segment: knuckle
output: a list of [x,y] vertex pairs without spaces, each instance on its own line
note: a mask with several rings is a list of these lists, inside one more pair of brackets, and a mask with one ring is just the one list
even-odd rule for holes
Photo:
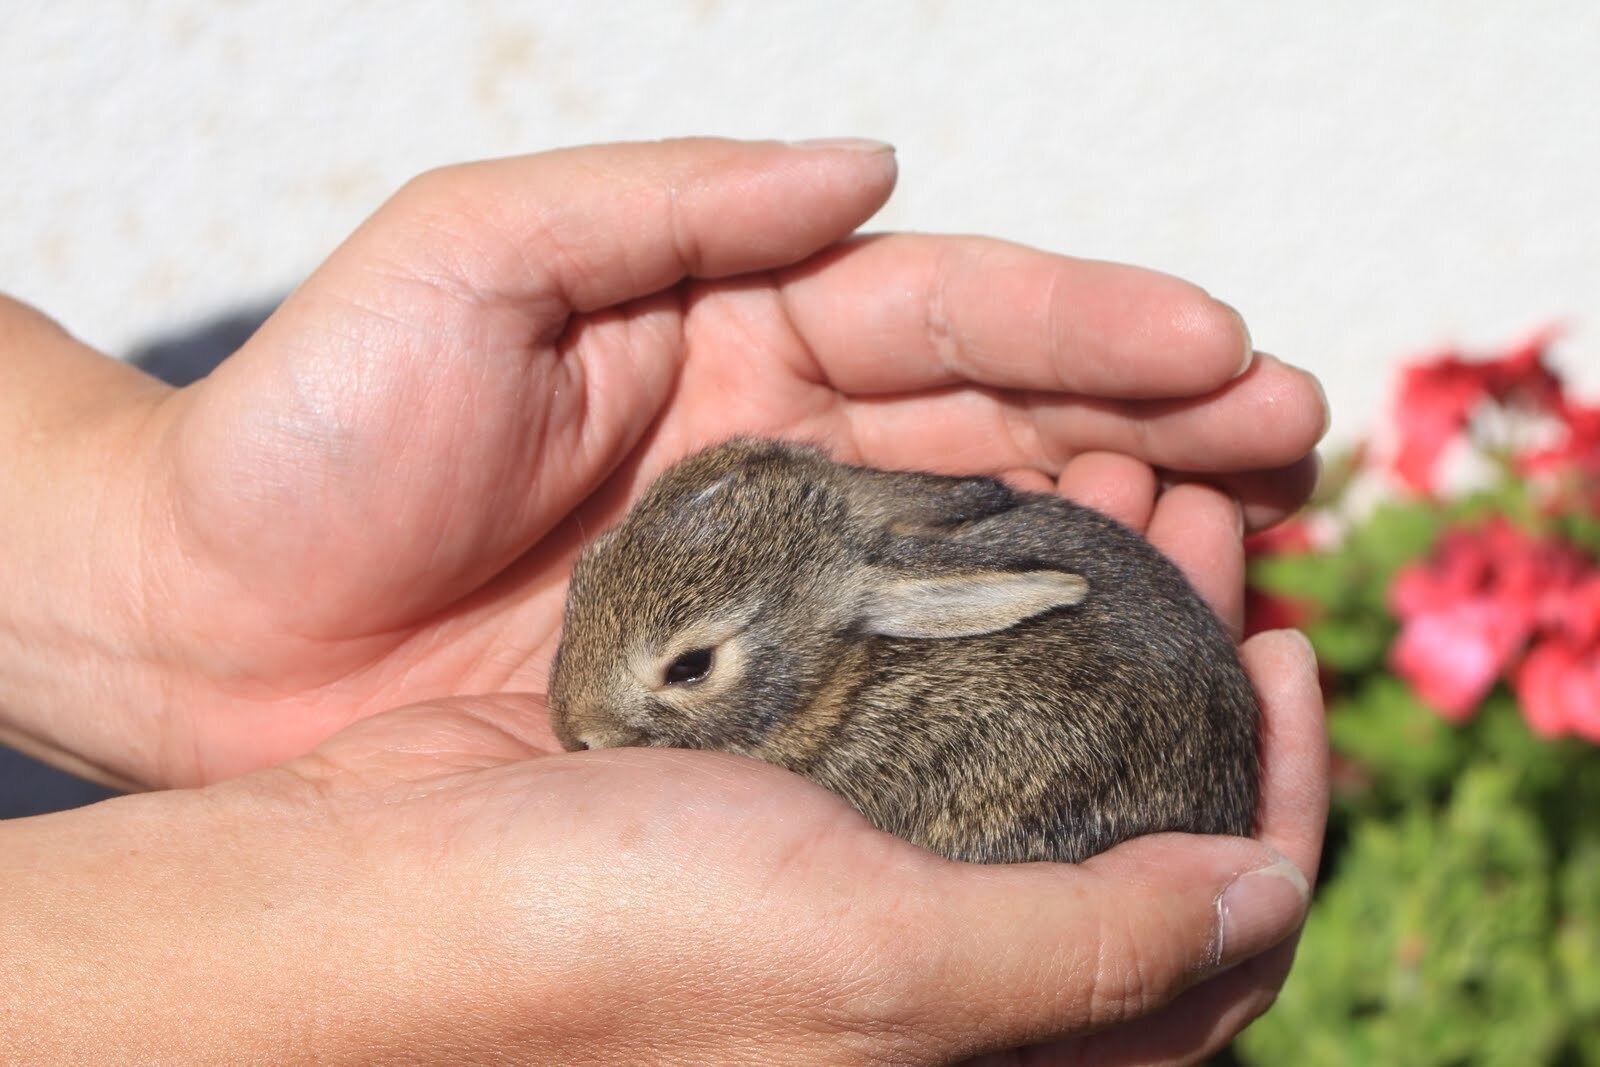
[[1163,966],[1147,946],[1148,939],[1132,928],[1124,917],[1103,914],[1092,962],[1086,975],[1087,993],[1084,999],[1084,1021],[1086,1029],[1097,1029],[1143,1016],[1168,1001],[1175,992]]

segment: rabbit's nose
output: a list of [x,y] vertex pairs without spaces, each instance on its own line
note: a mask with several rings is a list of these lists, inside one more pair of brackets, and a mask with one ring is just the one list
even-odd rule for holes
[[627,743],[625,739],[610,731],[600,728],[592,728],[576,734],[574,738],[574,750],[591,750],[618,747]]
[[586,726],[572,733],[570,751],[592,750],[634,746],[646,743],[643,735],[623,727],[604,723]]

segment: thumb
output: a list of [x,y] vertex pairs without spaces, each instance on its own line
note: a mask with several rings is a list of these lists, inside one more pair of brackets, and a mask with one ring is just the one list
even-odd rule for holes
[[[1134,839],[1077,866],[956,867],[932,905],[929,927],[946,934],[933,985],[914,1001],[931,1007],[926,1028],[960,1056],[1099,1031],[1097,1053],[1107,1062],[1146,1062],[1169,1055],[1172,1047],[1196,1047],[1257,1015],[1283,978],[1233,972],[1231,988],[1210,983],[1211,1003],[1175,1008],[1180,1023],[1151,1013],[1200,982],[1289,941],[1302,924],[1309,898],[1306,874],[1315,874],[1326,814],[1326,741],[1314,658],[1303,637],[1263,633],[1241,649],[1263,702],[1261,840],[1169,834]],[[1140,1018],[1139,1027],[1106,1034],[1107,1026]]]
[[[946,987],[927,998],[945,1013],[926,1022],[937,1043],[951,1054],[963,1056],[1081,1034],[1147,1015],[1192,985],[1255,956],[1292,935],[1302,924],[1310,894],[1303,874],[1278,852],[1254,840],[1169,834],[1136,839],[1075,867],[1063,865],[962,868],[963,877],[940,900],[934,927],[951,932],[938,973]],[[952,1016],[950,1005],[964,1005]]]
[[[681,346],[669,301],[606,320],[604,358],[580,360],[572,355],[570,317],[661,292],[687,276],[718,276],[788,265],[848,235],[883,203],[896,177],[892,152],[871,142],[825,142],[812,145],[688,140],[581,148],[445,168],[415,178],[376,213],[187,402],[174,448],[188,552],[219,562],[259,602],[273,604],[295,631],[317,639],[400,628],[484,583],[543,535],[615,465],[669,395]],[[318,597],[285,599],[283,591],[314,587]],[[540,480],[541,463],[561,475]]]
[[846,236],[877,210],[890,193],[896,173],[892,148],[876,141],[841,139],[788,144],[699,138],[647,143],[597,145],[442,168],[415,178],[345,244],[320,273],[356,287],[376,281],[366,267],[373,262],[393,263],[424,277],[442,276],[474,293],[539,306],[558,316],[607,307],[660,291],[685,277],[711,278],[787,266]]
[[486,695],[445,697],[397,708],[355,722],[324,740],[312,752],[279,765],[303,779],[321,783],[327,788],[415,783],[527,760],[563,751],[548,725],[547,699],[534,693],[500,693]]

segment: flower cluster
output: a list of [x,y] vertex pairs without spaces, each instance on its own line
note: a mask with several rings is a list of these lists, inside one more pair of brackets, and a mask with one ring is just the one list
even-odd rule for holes
[[1600,744],[1600,568],[1570,545],[1556,538],[1534,536],[1498,514],[1478,526],[1449,529],[1429,558],[1402,569],[1390,590],[1390,605],[1403,624],[1389,654],[1394,671],[1412,685],[1421,700],[1454,722],[1475,711],[1498,679],[1509,676],[1530,727],[1546,738],[1574,733]]
[[[1546,738],[1573,733],[1600,744],[1600,565],[1554,531],[1562,512],[1594,510],[1600,478],[1600,408],[1571,401],[1546,357],[1552,335],[1548,330],[1492,360],[1469,361],[1451,352],[1405,370],[1398,407],[1400,438],[1394,461],[1394,474],[1413,491],[1437,494],[1439,456],[1461,440],[1483,452],[1499,446],[1498,458],[1511,473],[1543,478],[1551,487],[1529,530],[1498,514],[1477,525],[1448,528],[1429,557],[1402,570],[1391,587],[1390,606],[1403,625],[1389,656],[1394,671],[1413,685],[1420,699],[1454,722],[1473,713],[1499,678],[1510,679],[1530,728]],[[1542,419],[1555,425],[1556,441],[1537,447],[1521,447],[1514,432],[1492,442],[1480,428],[1488,417],[1503,425]]]
[[1393,423],[1368,444],[1330,460],[1308,510],[1283,526],[1251,539],[1247,628],[1299,625],[1315,646],[1322,672],[1333,764],[1327,855],[1295,971],[1276,1006],[1237,1045],[1244,1063],[1405,1063],[1426,1067],[1534,1063],[1600,1063],[1600,779],[1600,406],[1576,401],[1548,358],[1553,335],[1546,333],[1483,359],[1444,351],[1403,369]]
[[[1453,444],[1464,442],[1483,450],[1498,444],[1518,473],[1559,483],[1579,483],[1591,494],[1578,504],[1600,510],[1600,496],[1593,495],[1600,486],[1600,404],[1585,404],[1568,396],[1561,380],[1548,363],[1548,349],[1556,334],[1546,329],[1491,360],[1472,360],[1451,350],[1404,368],[1396,408],[1399,438],[1392,471],[1402,484],[1414,492],[1437,495],[1440,489],[1438,473],[1441,458]],[[1483,428],[1487,416],[1499,416],[1502,423],[1551,422],[1558,439],[1542,446],[1531,446],[1514,438],[1493,443]]]
[[[1396,438],[1388,453],[1363,449],[1349,466],[1344,483],[1382,481],[1401,491],[1382,514],[1393,529],[1376,529],[1377,520],[1339,516],[1343,545],[1315,545],[1304,519],[1250,546],[1255,556],[1279,562],[1277,587],[1251,591],[1250,622],[1255,626],[1309,624],[1320,652],[1340,670],[1370,678],[1372,670],[1388,670],[1405,682],[1418,700],[1454,724],[1471,718],[1501,681],[1507,683],[1531,731],[1544,738],[1575,735],[1600,745],[1600,406],[1574,401],[1547,358],[1554,334],[1548,330],[1485,360],[1448,350],[1403,368],[1395,414]],[[1443,477],[1449,458],[1474,458],[1489,473],[1467,491]],[[1376,601],[1340,585],[1351,580],[1381,582]],[[1361,639],[1386,612],[1384,645]],[[1388,544],[1396,530],[1416,535],[1407,550]],[[1321,504],[1325,519],[1338,512],[1338,496]]]
[[1394,474],[1413,491],[1434,492],[1437,488],[1437,469],[1441,456],[1472,425],[1474,417],[1494,407],[1527,413],[1558,412],[1567,405],[1559,379],[1546,364],[1545,353],[1553,334],[1547,330],[1518,345],[1495,360],[1470,360],[1451,350],[1404,369],[1396,409],[1401,438],[1394,462]]

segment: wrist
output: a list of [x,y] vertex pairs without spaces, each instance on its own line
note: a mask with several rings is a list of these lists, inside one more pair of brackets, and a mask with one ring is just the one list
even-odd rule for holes
[[750,1017],[713,997],[689,998],[658,980],[674,967],[595,951],[611,932],[584,911],[539,917],[542,906],[565,895],[514,870],[498,870],[471,847],[443,846],[434,830],[363,810],[394,794],[365,794],[352,806],[281,771],[267,771],[206,788],[123,797],[74,811],[0,824],[0,972],[7,989],[0,1021],[0,1048],[27,1062],[273,1062],[472,1061],[504,1058],[520,1062],[630,1061],[662,1056],[735,1062],[742,1044],[752,1061],[792,1048],[795,1059],[813,1059],[818,1036],[749,1031]]
[[[6,1010],[0,1012],[0,1047],[28,1062],[48,1062],[361,1062],[401,1055],[428,1032],[427,980],[413,980],[405,966],[429,920],[362,865],[360,844],[343,836],[335,820],[262,786],[259,777],[205,789],[168,791],[119,798],[69,812],[0,824],[0,960],[5,960]],[[426,895],[413,885],[409,903]]]
[[0,600],[0,739],[80,774],[123,787],[152,778],[152,729],[126,720],[138,708],[156,706],[145,650],[149,628],[141,570],[146,569],[150,502],[162,483],[152,476],[153,441],[169,388],[77,341],[35,310],[0,297],[0,452],[10,460],[0,477],[0,587],[8,591]]
[[[403,915],[386,914],[372,885],[350,878],[354,843],[339,843],[327,824],[249,784],[122,797],[83,809],[0,825],[0,959],[6,960],[6,1011],[0,1013],[0,1046],[27,1062],[96,1062],[106,1059],[146,1062],[359,1062],[388,1046],[397,1054],[410,1018],[382,994],[394,968],[381,952],[410,935]],[[389,930],[387,945],[374,931]]]
[[224,896],[240,885],[228,838],[214,833],[193,793],[158,793],[118,799],[58,814],[0,824],[0,959],[6,960],[6,1011],[0,1013],[0,1047],[28,1062],[87,1062],[106,1058],[148,1061],[219,1058],[198,1044],[236,1026],[223,1012],[218,994],[230,984],[224,969],[238,965],[218,937],[216,926],[232,910]]

